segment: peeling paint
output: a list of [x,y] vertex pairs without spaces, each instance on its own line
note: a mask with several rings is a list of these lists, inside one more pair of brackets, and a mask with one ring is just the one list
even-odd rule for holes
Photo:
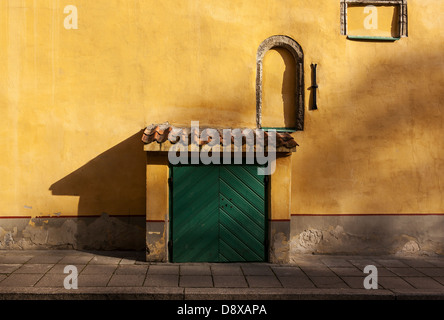
[[401,250],[401,252],[408,253],[413,253],[418,252],[421,250],[419,244],[415,241],[411,240],[406,243]]
[[143,225],[143,216],[138,222],[130,221],[129,218],[122,219],[110,217],[105,214],[98,218],[62,218],[52,219],[32,218],[28,220],[4,219],[0,231],[0,249],[79,249],[102,250],[143,250],[144,246],[145,231]]
[[444,217],[438,216],[419,217],[415,216],[337,216],[329,216],[308,217],[294,217],[292,221],[292,233],[290,240],[291,256],[303,253],[324,254],[351,254],[370,255],[391,254],[417,256],[422,255],[440,255],[444,253],[444,235],[440,227],[444,222]]
[[158,223],[150,222],[146,222],[146,261],[154,261],[163,262],[167,261],[166,235],[166,224],[163,222],[156,222]]
[[308,229],[310,230],[306,230],[299,235],[299,245],[303,247],[304,248],[309,248],[314,246],[320,243],[322,239],[322,231],[314,229]]
[[289,258],[289,245],[287,236],[282,232],[273,232],[271,241],[269,241],[273,244],[270,246],[270,254],[269,258],[270,262],[275,263],[287,263]]

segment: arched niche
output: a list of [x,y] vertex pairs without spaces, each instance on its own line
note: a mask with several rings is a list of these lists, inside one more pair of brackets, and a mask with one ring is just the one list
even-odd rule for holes
[[[284,60],[288,60],[288,54],[286,58],[283,49],[290,54],[290,58],[294,60],[292,62],[293,67],[289,68],[295,75],[284,75],[284,81],[286,77],[293,77],[292,85],[295,85],[294,91],[294,99],[285,99],[294,103],[294,112],[290,112],[295,118],[290,121],[294,126],[290,127],[280,128],[278,129],[299,130],[303,130],[304,118],[304,80],[303,57],[303,53],[302,49],[298,43],[290,37],[281,35],[277,35],[269,38],[262,42],[257,53],[257,67],[256,90],[256,120],[258,128],[262,128],[263,92],[264,69],[264,58],[269,50],[274,49],[280,54]],[[284,82],[283,88],[287,85]]]

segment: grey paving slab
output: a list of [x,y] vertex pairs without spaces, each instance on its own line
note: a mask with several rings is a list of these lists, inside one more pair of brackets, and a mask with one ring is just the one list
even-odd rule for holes
[[365,289],[364,285],[364,281],[365,277],[354,277],[356,276],[350,277],[345,276],[340,278],[351,288],[354,289]]
[[325,259],[320,259],[324,264],[325,265],[329,267],[353,267],[353,264],[343,258],[339,259],[340,258],[329,258]]
[[57,254],[53,254],[47,253],[49,254],[43,254],[35,256],[25,263],[30,264],[55,264],[57,263],[65,257],[65,255]]
[[183,275],[185,276],[180,276],[179,282],[179,286],[181,287],[198,288],[213,287],[213,281],[211,276],[201,276],[187,275]]
[[9,274],[13,272],[22,266],[22,264],[0,264],[0,274]]
[[[64,271],[65,267],[69,266],[67,265],[61,264],[55,264],[48,272],[48,274],[65,274]],[[70,266],[74,266],[78,269],[77,270],[79,274],[86,266],[87,265],[82,265],[76,264],[72,265],[72,263]]]
[[274,276],[254,275],[250,276],[245,277],[248,283],[249,287],[254,288],[275,288],[282,287],[282,285],[278,279]]
[[118,275],[114,274],[111,278],[108,284],[109,287],[138,287],[144,285],[145,275],[129,274],[122,275]]
[[276,275],[279,276],[298,276],[300,277],[305,275],[302,270],[298,267],[286,267],[274,266],[276,267],[271,267],[271,268]]
[[33,273],[43,274],[49,271],[54,265],[55,264],[24,264],[14,272],[15,274],[22,273],[32,274]]
[[170,274],[154,274],[150,275],[147,275],[147,276],[143,285],[146,287],[178,287],[179,283],[179,277],[178,275]]
[[426,259],[425,261],[430,263],[437,267],[444,267],[444,258],[440,258],[440,259],[435,258],[433,259]]
[[349,262],[361,270],[363,270],[366,266],[371,265],[373,265],[377,267],[381,267],[382,265],[376,261],[372,259],[367,258],[363,259],[356,259],[350,258]]
[[22,264],[27,262],[33,258],[35,256],[31,255],[14,255],[10,253],[10,254],[3,256],[0,257],[0,264]]
[[68,275],[56,274],[52,274],[46,273],[35,285],[35,287],[48,287],[55,288],[60,287],[64,288],[64,283],[65,277]]
[[244,275],[247,276],[273,276],[274,274],[270,267],[266,265],[242,265],[241,267]]
[[207,276],[211,275],[211,270],[209,265],[181,265],[180,268],[180,275],[196,275]]
[[444,286],[439,282],[432,278],[426,277],[404,277],[404,280],[411,284],[413,286],[418,289],[439,289],[444,291]]
[[248,285],[244,276],[234,275],[214,275],[213,277],[214,287],[219,288],[244,288],[248,287]]
[[362,277],[368,274],[364,274],[363,271],[353,266],[349,267],[332,267],[330,268],[336,275],[341,276],[347,276],[351,277],[353,276],[358,277]]
[[34,286],[37,282],[39,280],[43,277],[43,274],[11,274],[5,279],[1,282],[0,283],[0,287],[27,287]]
[[94,256],[89,262],[89,264],[93,264],[108,265],[106,264],[117,265],[123,259],[121,258],[116,257],[98,256]]
[[440,277],[444,276],[444,268],[436,268],[438,267],[430,268],[424,268],[420,267],[415,269],[428,276],[435,277]]
[[97,257],[111,258],[115,258],[119,259],[128,258],[133,259],[141,257],[145,260],[146,255],[146,251],[116,251],[113,250],[109,251],[94,251],[82,252],[82,254],[88,254]]
[[341,299],[346,300],[367,299],[394,300],[394,296],[392,292],[387,290],[376,290],[350,289],[328,289],[308,288],[304,289],[292,288],[240,288],[236,289],[230,288],[220,288],[216,291],[212,289],[198,288],[185,288],[185,300],[191,299],[212,300],[272,300],[307,300],[319,299],[336,300]]
[[278,276],[278,278],[280,282],[284,288],[315,288],[314,284],[308,277],[304,276]]
[[375,261],[379,263],[381,266],[388,267],[408,267],[408,265],[407,265],[400,260],[392,259],[375,259]]
[[[364,298],[397,298],[404,299],[421,298],[444,299],[444,258],[410,258],[393,256],[389,257],[339,256],[310,256],[303,259],[296,259],[292,265],[279,265],[260,263],[204,264],[180,264],[142,263],[129,254],[123,253],[111,253],[66,251],[21,251],[19,252],[0,252],[0,300],[6,297],[13,292],[25,292],[37,294],[58,292],[66,298],[75,292],[63,289],[63,282],[66,276],[63,272],[66,265],[77,265],[79,273],[79,292],[85,291],[84,297],[90,297],[89,293],[102,294],[106,297],[118,297],[119,292],[124,292],[125,296],[144,297],[155,297],[157,290],[166,290],[162,297],[169,297],[168,290],[177,290],[175,297],[186,298],[198,296],[204,299],[226,297],[232,299],[236,297],[251,298],[273,297],[281,299],[296,298],[341,298],[352,299],[357,295]],[[364,290],[363,285],[365,275],[362,268],[370,264],[378,267],[379,290]]]
[[317,277],[324,276],[329,276],[333,277],[336,275],[327,267],[309,267],[303,266],[305,267],[301,267],[302,271],[310,277],[315,276],[319,276]]
[[399,277],[379,277],[378,280],[378,288],[383,287],[381,288],[388,289],[414,289],[414,287],[412,286],[407,282],[403,279]]
[[111,274],[80,274],[78,277],[78,287],[106,287],[111,277]]
[[444,277],[433,277],[433,279],[444,285]]
[[64,257],[58,262],[58,264],[71,265],[79,264],[79,265],[83,264],[87,264],[92,260],[93,256],[89,255],[68,255]]
[[414,268],[386,268],[396,275],[403,277],[408,276],[419,277],[423,277],[427,276],[423,273]]
[[113,265],[88,265],[82,270],[81,274],[87,275],[90,274],[107,274],[109,275],[113,273],[117,269],[117,265],[111,264]]
[[315,276],[309,278],[311,279],[317,288],[349,288],[347,284],[339,277],[335,276]]
[[298,255],[293,258],[292,259],[292,263],[296,266],[317,266],[322,267],[326,265],[321,261],[321,257],[315,256],[315,257],[304,255]]
[[225,264],[221,265],[212,265],[211,267],[211,271],[213,276],[243,276],[243,273],[240,266],[234,265],[228,265]]
[[122,265],[132,265],[136,264],[137,260],[135,259],[130,259],[124,258],[120,260],[119,264]]
[[151,275],[155,274],[172,275],[179,275],[179,266],[177,265],[150,265],[148,270],[148,274]]
[[402,259],[401,261],[405,264],[409,266],[414,268],[419,267],[434,267],[436,266],[431,263],[426,261],[427,260],[421,259]]
[[389,291],[391,291],[394,297],[398,300],[416,300],[414,301],[423,300],[442,300],[444,299],[444,295],[442,291],[442,290],[420,289],[410,290],[412,289],[393,289]]
[[383,267],[382,267],[377,267],[378,275],[378,277],[394,277],[397,275],[388,269]]
[[121,275],[141,275],[145,276],[147,272],[149,267],[146,265],[119,265],[115,270],[114,274]]

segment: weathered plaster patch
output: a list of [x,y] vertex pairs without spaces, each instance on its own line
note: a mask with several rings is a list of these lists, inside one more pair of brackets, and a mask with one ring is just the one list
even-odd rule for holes
[[412,240],[410,241],[409,241],[402,247],[401,252],[404,253],[416,253],[420,251],[421,250],[419,245],[416,241]]
[[269,262],[282,264],[283,263],[289,263],[290,259],[290,246],[289,242],[290,234],[290,221],[270,221],[269,226],[269,233],[268,258]]
[[270,255],[269,259],[271,263],[287,263],[289,258],[289,246],[288,239],[287,235],[282,232],[276,232],[272,234],[272,236],[270,250]]
[[298,245],[303,248],[308,249],[313,248],[322,241],[322,231],[314,229],[309,229],[304,231],[298,236]]
[[164,235],[162,235],[159,241],[158,241],[147,243],[146,251],[147,261],[153,261],[164,262],[166,261],[165,246],[165,239]]
[[324,216],[304,217],[292,217],[292,234],[290,240],[291,256],[303,253],[318,254],[349,254],[372,255],[391,254],[416,256],[421,255],[439,255],[444,254],[444,232],[440,227],[444,221],[444,217],[438,216],[344,216]]
[[139,218],[140,222],[131,220],[131,217],[125,218],[121,218],[111,217],[105,213],[99,218],[90,218],[86,217],[76,218],[59,218],[49,219],[33,218],[29,220],[4,220],[1,228],[0,226],[0,249],[74,249],[97,250],[143,250],[144,246],[145,231],[143,225],[143,221],[144,217]]
[[146,222],[146,260],[151,261],[164,262],[168,260],[167,258],[166,237],[166,222]]

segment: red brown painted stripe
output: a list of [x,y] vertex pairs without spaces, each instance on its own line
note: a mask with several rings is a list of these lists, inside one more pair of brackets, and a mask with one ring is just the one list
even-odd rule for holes
[[292,217],[302,216],[306,217],[315,216],[322,216],[326,217],[331,216],[383,216],[443,216],[444,214],[444,213],[375,213],[373,214],[291,214]]
[[[35,218],[44,219],[49,219],[70,218],[99,218],[103,215],[79,215],[73,216],[75,215],[65,216],[59,216],[53,215],[55,216],[34,216],[36,217],[30,216],[0,216],[0,219],[31,219]],[[109,215],[109,217],[123,218],[134,217],[145,217],[145,215]]]

